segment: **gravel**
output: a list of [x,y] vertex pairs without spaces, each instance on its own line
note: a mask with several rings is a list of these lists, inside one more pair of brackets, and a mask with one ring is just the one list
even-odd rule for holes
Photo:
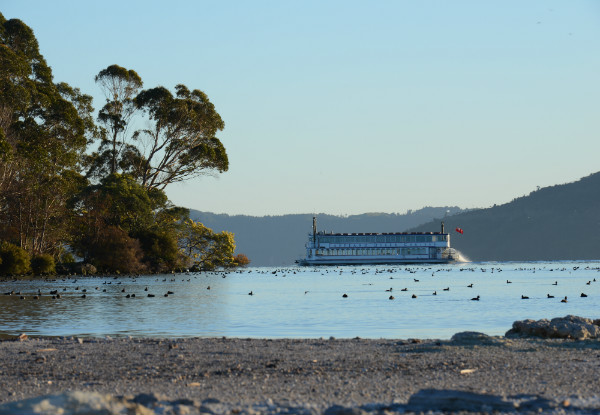
[[[289,413],[341,413],[379,411],[405,412],[410,398],[422,396],[423,391],[458,391],[504,399],[520,395],[533,397],[540,402],[551,402],[562,411],[576,401],[589,412],[597,411],[600,373],[600,341],[521,339],[468,335],[455,337],[453,341],[418,340],[312,339],[286,339],[282,340],[219,338],[169,339],[128,339],[27,338],[0,341],[0,405],[38,396],[73,391],[96,392],[140,400],[145,396],[163,396],[165,401],[195,402],[195,407],[211,408],[212,413],[281,413],[281,408],[296,408]],[[422,401],[434,401],[427,397]]]

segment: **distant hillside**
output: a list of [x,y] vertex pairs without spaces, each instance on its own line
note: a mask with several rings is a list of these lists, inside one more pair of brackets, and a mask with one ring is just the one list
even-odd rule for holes
[[[576,182],[539,189],[504,205],[461,213],[445,219],[446,229],[452,232],[451,244],[473,261],[492,260],[558,260],[581,259],[600,259],[600,173],[595,173]],[[414,228],[415,231],[426,231],[439,227],[439,219]],[[460,235],[453,231],[457,227],[464,229],[464,234]]]
[[[308,233],[312,231],[312,220],[313,214],[298,214],[277,216],[255,217],[251,216],[218,214],[190,210],[190,216],[217,232],[226,230],[234,233],[237,246],[236,253],[244,253],[250,258],[252,266],[279,266],[292,265],[294,261],[304,255],[304,246],[308,238]],[[401,232],[437,218],[455,214],[462,211],[457,207],[427,207],[422,209],[401,214],[369,213],[344,217],[322,214],[317,215],[318,230],[328,230],[338,232]],[[428,230],[438,230],[439,226]]]

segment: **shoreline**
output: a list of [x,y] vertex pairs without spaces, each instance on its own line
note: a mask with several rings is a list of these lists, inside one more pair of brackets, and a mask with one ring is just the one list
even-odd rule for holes
[[568,340],[492,337],[466,332],[462,337],[453,340],[347,339],[274,339],[196,338],[163,339],[159,338],[71,338],[45,337],[0,341],[0,406],[24,399],[76,390],[122,396],[153,394],[173,400],[184,399],[198,407],[204,402],[212,402],[223,410],[213,409],[214,413],[228,413],[237,408],[243,412],[269,402],[278,407],[304,408],[310,413],[320,413],[337,405],[348,409],[376,405],[406,405],[412,397],[424,390],[458,391],[483,395],[506,397],[524,394],[560,404],[576,396],[598,405],[597,380],[600,376],[600,343],[596,340]]

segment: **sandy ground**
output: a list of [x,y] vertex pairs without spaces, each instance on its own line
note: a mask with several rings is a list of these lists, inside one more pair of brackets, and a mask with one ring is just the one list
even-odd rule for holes
[[116,395],[136,395],[142,393],[161,393],[172,399],[185,398],[201,401],[211,398],[234,405],[246,406],[265,401],[294,406],[310,406],[323,410],[335,404],[351,407],[373,403],[405,403],[411,395],[423,389],[449,389],[505,396],[527,394],[554,399],[596,397],[600,392],[600,343],[596,341],[546,340],[513,340],[495,338],[485,344],[461,343],[445,341],[337,339],[281,340],[247,339],[84,339],[34,338],[23,341],[11,340],[0,341],[0,403],[70,390],[96,391]]

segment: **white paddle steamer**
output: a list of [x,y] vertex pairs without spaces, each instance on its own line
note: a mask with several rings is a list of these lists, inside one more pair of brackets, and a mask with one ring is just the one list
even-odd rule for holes
[[317,232],[316,217],[313,217],[313,230],[306,245],[306,257],[295,262],[300,265],[306,266],[323,265],[359,265],[382,264],[448,263],[458,261],[459,253],[450,246],[450,235],[444,231],[444,222],[441,226],[441,232],[409,233],[331,233]]

